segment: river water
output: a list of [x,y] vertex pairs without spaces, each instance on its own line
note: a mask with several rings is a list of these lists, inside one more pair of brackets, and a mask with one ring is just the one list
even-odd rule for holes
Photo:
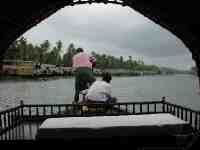
[[[189,107],[196,110],[200,110],[200,96],[197,92],[197,77],[190,75],[169,75],[167,76],[151,76],[129,77],[113,77],[112,83],[112,89],[113,95],[117,97],[120,102],[150,101],[155,100],[160,100],[162,96],[166,96],[168,101],[185,106]],[[74,77],[68,77],[64,78],[60,78],[45,80],[0,80],[0,110],[2,110],[19,104],[20,100],[24,100],[24,103],[29,104],[52,104],[71,103],[73,99],[74,91]],[[100,78],[96,79],[100,81]]]

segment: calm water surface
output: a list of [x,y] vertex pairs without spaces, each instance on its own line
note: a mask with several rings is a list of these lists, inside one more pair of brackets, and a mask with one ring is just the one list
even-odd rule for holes
[[[197,78],[193,76],[189,75],[173,75],[169,76],[155,76],[133,77],[113,77],[112,83],[113,89],[113,94],[122,102],[146,101],[159,100],[163,96],[167,96],[168,101],[195,109],[200,111],[200,95],[197,94]],[[58,79],[52,79],[45,81],[40,80],[40,81],[27,80],[25,81],[0,81],[0,108],[1,110],[14,105],[19,104],[19,100],[24,100],[25,103],[30,104],[48,104],[71,103],[73,99],[74,91],[74,78],[60,78]]]

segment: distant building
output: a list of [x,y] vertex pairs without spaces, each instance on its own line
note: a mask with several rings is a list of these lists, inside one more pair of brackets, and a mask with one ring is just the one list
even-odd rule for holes
[[16,68],[16,66],[18,61],[16,60],[3,60],[1,63],[1,70],[2,74],[13,75],[17,74],[16,73],[17,66]]
[[34,71],[34,65],[33,61],[22,61],[19,63],[17,63],[16,68],[16,75],[21,75],[23,76],[26,75],[24,76],[29,75],[33,75]]
[[1,64],[1,70],[2,74],[9,75],[31,75],[33,74],[34,66],[33,62],[31,61],[15,60],[3,60]]

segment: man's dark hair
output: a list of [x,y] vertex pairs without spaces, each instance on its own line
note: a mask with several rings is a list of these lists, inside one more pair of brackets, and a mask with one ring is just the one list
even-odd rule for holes
[[112,79],[111,73],[107,72],[103,72],[102,75],[102,80],[108,82],[109,84]]
[[76,52],[78,53],[81,52],[85,51],[81,48],[77,48]]

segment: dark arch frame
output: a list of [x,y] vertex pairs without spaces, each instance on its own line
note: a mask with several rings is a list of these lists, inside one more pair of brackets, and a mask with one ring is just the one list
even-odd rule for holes
[[128,6],[142,14],[154,22],[158,24],[166,29],[179,38],[189,49],[192,54],[192,58],[196,63],[198,70],[198,75],[200,78],[200,32],[199,27],[200,23],[198,20],[199,16],[198,11],[198,2],[193,2],[189,3],[186,1],[181,1],[181,4],[178,0],[172,1],[174,2],[169,1],[135,0],[68,0],[44,1],[46,0],[38,1],[31,0],[27,1],[19,1],[14,5],[12,0],[8,0],[0,5],[0,60],[8,47],[8,46],[21,35],[31,28],[39,23],[46,18],[53,14],[57,11],[66,6],[71,6],[79,4],[92,3],[112,3],[119,4],[123,6]]

